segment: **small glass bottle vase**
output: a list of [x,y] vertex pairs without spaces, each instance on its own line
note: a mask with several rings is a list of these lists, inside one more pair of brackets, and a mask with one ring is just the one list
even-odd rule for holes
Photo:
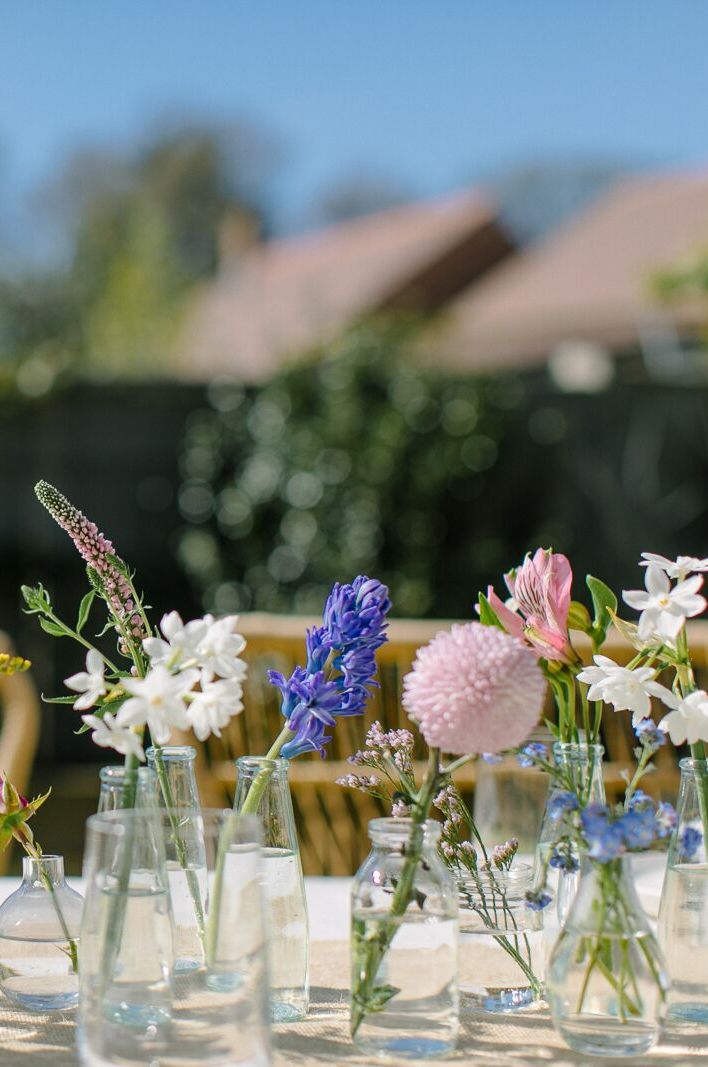
[[172,909],[175,956],[173,969],[176,974],[196,970],[204,964],[206,931],[204,905],[207,894],[207,874],[203,823],[195,771],[196,750],[190,746],[163,746],[147,748],[146,755],[148,767],[157,779],[157,803],[169,813],[168,820],[170,831],[165,838],[166,869]]
[[271,991],[271,1017],[274,1022],[297,1021],[305,1018],[309,1005],[309,939],[306,897],[291,796],[287,776],[289,761],[284,758],[274,759],[243,757],[236,761],[238,775],[234,808],[237,812],[259,815],[263,829],[263,866],[266,926],[269,938],[269,975]]
[[458,965],[458,904],[455,880],[438,855],[440,824],[430,820],[421,826],[406,818],[381,818],[368,823],[372,850],[354,879],[352,890],[351,974],[351,1038],[360,1051],[369,1056],[394,1056],[414,1059],[443,1057],[455,1048],[459,1026]]
[[154,772],[148,767],[129,769],[122,766],[111,765],[101,768],[99,773],[100,789],[97,813],[101,813],[138,807],[156,807],[158,803],[158,783]]
[[525,894],[531,887],[532,870],[530,864],[516,864],[509,870],[480,870],[458,879],[459,906],[459,980],[461,1012],[473,1014],[505,1013],[538,1007],[541,1003],[545,962],[545,947],[543,941],[543,911],[531,909],[526,903]]
[[672,1027],[708,1028],[708,858],[705,827],[708,820],[708,761],[687,758],[680,761],[681,778],[677,807],[677,821],[670,841],[659,912],[659,939],[665,956],[671,984],[669,995],[669,1017]]
[[603,863],[585,858],[582,863],[580,883],[568,915],[549,959],[547,981],[547,992],[554,1026],[567,1045],[583,1055],[620,1057],[643,1055],[656,1043],[666,1011],[667,980],[663,958],[649,922],[640,905],[633,882],[629,856]]
[[584,742],[555,742],[552,749],[553,761],[561,776],[559,781],[550,785],[537,846],[534,870],[534,886],[546,880],[554,893],[558,924],[563,925],[579,885],[579,868],[573,871],[549,869],[549,862],[558,832],[558,822],[553,817],[553,800],[559,793],[569,791],[577,794],[581,808],[596,803],[605,804],[605,793],[602,766],[604,747],[599,744],[588,744]]
[[14,1005],[25,1010],[41,1012],[62,1011],[75,1007],[78,1002],[78,945],[83,903],[83,897],[68,886],[65,880],[63,857],[47,855],[37,859],[24,856],[22,884],[0,905],[0,989]]

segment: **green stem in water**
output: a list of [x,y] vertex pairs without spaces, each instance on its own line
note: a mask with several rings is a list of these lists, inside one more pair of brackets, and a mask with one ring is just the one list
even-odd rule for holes
[[351,1031],[354,1036],[367,1013],[375,1010],[372,1001],[379,969],[398,929],[396,920],[404,915],[414,896],[414,881],[420,858],[424,834],[424,824],[441,777],[439,749],[430,749],[426,774],[422,785],[411,811],[411,832],[406,851],[406,859],[392,897],[389,915],[375,940],[362,943],[362,958],[357,963],[357,974],[353,977],[351,1023]]

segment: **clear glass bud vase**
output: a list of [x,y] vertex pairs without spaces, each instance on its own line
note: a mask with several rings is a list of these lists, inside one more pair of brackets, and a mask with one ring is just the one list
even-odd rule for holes
[[269,935],[269,972],[271,991],[271,1018],[277,1022],[305,1019],[309,1005],[309,939],[306,897],[291,796],[287,777],[289,761],[283,758],[271,760],[265,758],[243,757],[236,761],[238,777],[234,807],[236,811],[259,815],[263,830],[263,855],[266,925]]
[[13,1004],[23,1009],[37,1012],[64,1011],[78,1004],[78,950],[83,897],[68,886],[65,880],[63,857],[47,855],[37,859],[24,856],[22,884],[0,905],[0,989]]
[[97,813],[137,807],[157,807],[159,794],[157,778],[153,770],[148,767],[129,769],[122,766],[105,766],[99,771],[100,789]]
[[575,870],[558,870],[548,866],[558,833],[558,822],[553,816],[553,802],[559,793],[569,791],[577,794],[581,808],[596,803],[605,804],[605,791],[602,770],[604,747],[599,744],[588,744],[584,742],[555,742],[552,749],[554,763],[561,775],[561,781],[550,784],[537,847],[534,871],[534,885],[538,886],[545,878],[554,894],[558,924],[563,925],[579,885],[579,874],[580,856],[575,857],[577,864]]
[[660,949],[638,899],[632,878],[629,856],[603,864],[585,857],[578,890],[549,960],[547,980],[547,991],[554,1027],[572,1049],[585,1055],[618,1057],[643,1055],[657,1042],[666,1009],[667,978]]
[[157,794],[160,806],[170,812],[171,831],[165,841],[167,875],[173,914],[173,929],[176,940],[174,969],[177,973],[197,969],[203,965],[205,948],[205,919],[203,902],[206,896],[207,874],[203,823],[200,812],[200,803],[195,771],[196,750],[190,746],[162,746],[148,748],[146,752],[148,767],[155,774],[158,784]]
[[659,912],[659,938],[666,960],[671,986],[669,997],[669,1017],[673,1026],[680,1025],[690,1028],[708,1026],[708,856],[706,848],[706,824],[708,820],[708,761],[687,758],[680,761],[681,778],[677,807],[677,821],[671,836]]
[[381,818],[368,823],[373,849],[356,875],[352,886],[351,979],[351,1026],[353,1043],[367,1056],[391,1056],[415,1059],[445,1057],[456,1045],[459,1021],[458,969],[458,900],[454,877],[441,860],[437,849],[441,826],[432,820],[420,825],[407,818]]
[[508,870],[488,869],[466,874],[458,880],[459,906],[459,981],[462,1013],[505,1013],[537,1007],[541,1002],[545,964],[545,950],[543,928],[543,911],[531,909],[526,903],[525,894],[531,887],[531,865],[519,863]]

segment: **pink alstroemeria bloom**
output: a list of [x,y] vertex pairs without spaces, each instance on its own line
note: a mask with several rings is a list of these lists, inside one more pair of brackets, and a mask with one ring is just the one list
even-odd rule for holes
[[503,603],[490,586],[488,593],[490,605],[507,631],[514,636],[524,638],[534,649],[539,657],[568,664],[578,663],[578,657],[569,640],[567,620],[570,606],[573,574],[569,561],[564,555],[540,548],[532,556],[528,554],[521,566],[504,576],[512,599],[511,605]]

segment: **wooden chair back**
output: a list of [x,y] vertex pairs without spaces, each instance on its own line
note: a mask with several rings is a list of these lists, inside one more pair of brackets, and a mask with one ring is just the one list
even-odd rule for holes
[[[0,773],[11,781],[22,795],[28,791],[39,736],[40,722],[39,698],[30,673],[17,673],[9,676],[0,675],[0,712],[2,716],[2,726],[0,730]],[[9,637],[0,631],[0,652],[15,653]],[[11,852],[8,847],[0,856],[0,875],[7,870]]]

